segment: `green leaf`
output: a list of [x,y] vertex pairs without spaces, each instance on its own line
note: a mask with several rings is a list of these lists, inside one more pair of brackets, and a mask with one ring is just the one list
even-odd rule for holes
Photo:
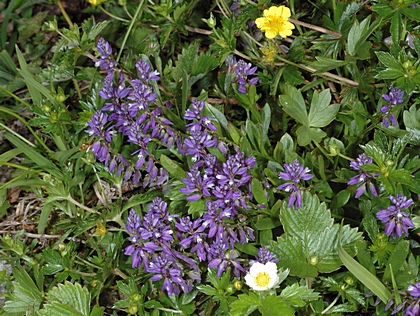
[[308,302],[313,301],[319,299],[320,295],[312,289],[308,289],[304,286],[299,286],[298,282],[288,286],[283,289],[280,295],[284,301],[291,305],[301,307],[305,306]]
[[343,190],[334,196],[334,197],[331,203],[331,206],[330,206],[332,210],[335,210],[345,205],[349,201],[350,197],[350,192],[347,190]]
[[[302,207],[296,209],[287,207],[287,203],[283,203],[283,206],[280,212],[280,219],[283,225],[284,233],[276,242],[269,246],[270,250],[283,260],[278,263],[281,267],[290,269],[290,274],[302,277],[313,277],[317,276],[318,272],[327,273],[340,268],[341,264],[338,255],[338,239],[340,230],[340,226],[334,222],[329,211],[326,207],[325,203],[319,203],[318,196],[313,196],[305,191],[302,196]],[[343,246],[344,245],[355,254],[353,244],[361,238],[361,233],[357,232],[357,228],[351,228],[348,226],[344,226],[341,233]]]
[[302,95],[300,91],[295,88],[296,87],[289,86],[287,95],[281,95],[279,98],[280,103],[282,106],[284,111],[290,116],[300,123],[306,126],[309,126],[309,121],[307,113],[306,105]]
[[343,248],[340,243],[338,246],[338,253],[341,260],[346,267],[356,278],[373,292],[385,304],[392,298],[391,294],[383,284],[372,274],[364,267],[351,257]]
[[325,57],[321,56],[315,56],[316,61],[312,63],[311,62],[311,66],[317,69],[316,74],[319,73],[326,72],[330,70],[335,69],[344,65],[348,64],[348,61],[338,60]]
[[186,172],[174,161],[165,155],[162,154],[160,157],[160,162],[165,169],[174,177],[177,179],[181,180],[182,178],[186,178]]
[[90,294],[87,288],[83,287],[78,283],[73,284],[67,281],[63,284],[56,286],[49,291],[47,295],[47,299],[49,303],[45,305],[43,309],[39,311],[39,315],[44,316],[51,316],[60,315],[59,312],[62,315],[89,316],[90,312]]
[[390,266],[391,265],[395,269],[394,273],[396,273],[398,269],[398,267],[402,267],[409,253],[409,242],[406,240],[401,240],[401,241],[397,243],[396,247],[393,250],[387,262],[385,272],[383,278],[383,280],[389,281],[390,282],[392,278],[391,274],[392,272]]
[[309,125],[312,127],[324,127],[331,123],[335,118],[341,105],[337,104],[330,104],[331,100],[331,94],[329,88],[319,93],[315,89],[313,96],[309,113],[308,117],[309,121]]
[[265,316],[293,316],[296,314],[295,313],[294,309],[290,308],[287,303],[283,302],[283,298],[280,296],[269,295],[262,302],[261,306],[258,308],[262,315]]
[[42,301],[42,296],[41,292],[37,287],[34,282],[28,274],[23,268],[19,267],[14,269],[13,270],[13,276],[15,277],[15,281],[13,283],[13,287],[14,289],[11,296],[11,299],[5,302],[4,309],[9,316],[16,316],[32,314],[30,311],[34,312],[38,311]]
[[404,8],[405,7],[401,8],[401,12],[408,17],[418,22],[420,21],[420,13],[418,9],[419,8],[408,8],[410,7]]
[[356,53],[357,49],[357,45],[360,41],[361,40],[363,35],[367,30],[369,26],[370,18],[371,17],[368,17],[365,19],[360,23],[356,20],[350,30],[348,36],[347,51],[348,51],[350,55],[354,56]]
[[238,295],[238,299],[232,303],[230,304],[231,310],[228,315],[235,316],[245,316],[249,315],[258,308],[261,304],[261,300],[259,296],[256,294],[251,292],[247,295],[243,294]]
[[403,26],[401,13],[398,11],[396,11],[392,17],[391,19],[391,23],[390,30],[392,38],[392,41],[394,45],[398,45],[401,39],[401,37]]
[[46,263],[42,268],[42,272],[47,275],[57,274],[57,273],[61,271],[65,268],[64,266],[63,259],[60,254],[56,251],[51,249],[47,249],[42,252],[42,256]]
[[253,178],[251,183],[252,187],[252,192],[255,199],[259,204],[263,204],[267,203],[267,199],[265,191],[264,191],[261,183],[258,179],[254,178]]
[[402,65],[389,53],[381,51],[374,52],[377,56],[379,60],[386,68],[394,70],[397,70],[403,73],[405,73],[405,71]]
[[229,126],[227,125],[232,123],[228,123],[228,122],[224,114],[220,111],[210,104],[206,102],[205,105],[206,109],[215,117],[217,121],[220,125],[222,127],[227,131],[229,131]]
[[297,129],[296,133],[298,137],[297,141],[300,146],[304,146],[308,145],[311,141],[313,141],[317,143],[320,143],[324,137],[328,136],[325,132],[318,128],[314,128],[306,126],[301,126]]

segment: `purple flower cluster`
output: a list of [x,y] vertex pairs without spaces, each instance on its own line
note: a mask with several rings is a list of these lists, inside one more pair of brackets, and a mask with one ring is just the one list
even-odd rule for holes
[[132,208],[127,219],[126,228],[130,235],[129,240],[131,244],[125,248],[125,255],[132,255],[132,267],[137,268],[143,265],[145,271],[152,274],[151,281],[158,281],[163,280],[162,288],[169,296],[173,294],[178,295],[182,291],[185,293],[191,292],[193,281],[200,282],[200,277],[198,271],[198,267],[195,261],[176,249],[177,242],[174,237],[173,230],[173,225],[176,216],[169,214],[167,207],[167,203],[157,197],[152,202],[147,213],[141,218]]
[[403,231],[408,237],[408,228],[413,228],[414,226],[413,222],[409,218],[409,214],[401,210],[408,208],[413,204],[413,200],[406,197],[401,194],[397,194],[396,197],[390,196],[390,199],[393,204],[386,209],[381,209],[381,211],[376,214],[377,218],[381,220],[385,225],[385,234],[394,238],[401,237]]
[[276,188],[277,190],[281,190],[291,194],[288,201],[288,206],[290,209],[293,205],[297,209],[302,206],[302,198],[301,189],[298,185],[301,180],[307,181],[313,178],[314,174],[309,174],[310,170],[302,164],[299,163],[298,159],[295,159],[291,164],[285,163],[284,166],[285,172],[280,172],[279,177],[281,179],[287,181],[287,182],[281,185]]
[[[420,316],[420,281],[415,284],[410,284],[408,287],[408,294],[406,294],[406,299],[401,303],[395,307],[391,314],[392,315],[396,314],[404,310],[404,316]],[[386,305],[385,310],[386,311],[396,303],[392,298]]]
[[347,185],[358,185],[356,192],[355,197],[358,198],[366,192],[366,185],[368,185],[370,191],[374,197],[379,197],[375,186],[371,181],[372,178],[380,176],[376,173],[369,173],[360,169],[364,165],[372,164],[372,158],[369,157],[364,153],[358,156],[355,161],[349,162],[352,169],[357,171],[361,171],[359,174],[351,178]]
[[254,74],[257,70],[257,66],[252,67],[252,63],[247,63],[243,60],[239,60],[236,65],[235,72],[236,70],[237,80],[239,85],[238,90],[241,94],[246,94],[247,92],[247,87],[250,85],[254,85],[258,83],[258,77],[254,77],[248,81],[247,77]]
[[[86,132],[90,135],[96,137],[97,141],[92,145],[91,149],[99,161],[109,168],[112,173],[116,170],[117,176],[124,174],[124,182],[130,179],[135,183],[142,181],[143,186],[159,186],[166,182],[168,177],[167,171],[163,168],[156,167],[156,160],[149,150],[151,142],[159,143],[169,149],[177,139],[171,127],[172,123],[162,115],[162,108],[155,104],[157,97],[152,82],[159,79],[158,71],[153,71],[147,61],[141,59],[136,63],[137,79],[125,74],[112,59],[112,47],[102,38],[98,41],[97,48],[101,58],[95,61],[96,66],[101,67],[109,73],[104,79],[103,86],[98,95],[106,101],[102,109],[95,112],[88,124],[89,128]],[[131,164],[120,154],[113,151],[110,145],[113,138],[117,133],[121,133],[129,143],[133,144],[136,148],[131,154],[136,161]]]
[[262,246],[258,251],[258,255],[256,258],[256,260],[250,260],[250,265],[252,265],[257,262],[263,264],[265,264],[269,262],[277,263],[279,260],[279,259],[275,257],[275,255],[271,252],[264,246]]
[[389,103],[388,105],[382,106],[379,111],[383,114],[383,118],[382,123],[385,127],[389,127],[390,123],[390,121],[393,126],[397,126],[397,123],[395,115],[391,112],[392,107],[398,104],[400,104],[404,102],[403,98],[404,92],[395,87],[391,87],[389,92],[388,94],[384,94],[382,95],[383,99]]

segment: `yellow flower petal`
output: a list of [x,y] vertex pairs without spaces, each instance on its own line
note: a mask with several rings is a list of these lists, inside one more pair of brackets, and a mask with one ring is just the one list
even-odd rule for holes
[[294,29],[294,25],[287,20],[291,16],[291,12],[289,8],[284,6],[273,6],[263,11],[264,17],[255,19],[255,22],[257,26],[261,31],[265,32],[266,37],[270,39],[275,37],[278,35],[285,37],[292,35],[292,29]]

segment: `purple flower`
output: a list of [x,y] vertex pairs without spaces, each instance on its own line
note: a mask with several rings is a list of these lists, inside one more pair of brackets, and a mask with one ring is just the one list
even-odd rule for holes
[[356,191],[355,197],[358,198],[366,192],[366,185],[369,185],[369,189],[374,197],[378,197],[378,194],[376,188],[370,179],[379,176],[377,173],[369,173],[362,170],[361,166],[373,163],[372,162],[372,158],[366,157],[368,156],[364,153],[358,156],[355,161],[350,162],[350,166],[355,170],[362,172],[355,176],[351,178],[347,184],[350,185],[359,185]]
[[251,265],[257,262],[264,264],[265,264],[268,262],[278,263],[279,259],[275,257],[273,253],[268,250],[265,246],[262,246],[258,251],[258,255],[256,258],[256,260],[250,260],[250,265]]
[[404,312],[404,316],[419,316],[420,314],[420,301],[415,301],[407,307]]
[[182,267],[177,264],[172,257],[164,252],[162,252],[158,255],[155,255],[146,268],[145,266],[145,271],[154,274],[151,278],[152,281],[158,281],[163,279],[162,291],[166,292],[169,296],[173,295],[179,295],[182,289],[184,293],[189,293],[192,289],[192,285],[186,282],[183,278],[184,275],[182,271]]
[[389,127],[390,123],[390,121],[393,126],[397,126],[397,121],[395,115],[391,112],[392,107],[398,104],[400,104],[404,102],[403,98],[404,92],[395,87],[391,87],[389,93],[387,94],[383,94],[382,96],[385,101],[389,102],[389,104],[381,107],[379,112],[383,113],[383,118],[382,123],[385,127]]
[[105,69],[108,73],[112,72],[117,65],[117,63],[111,59],[112,49],[111,45],[102,38],[101,37],[98,41],[96,48],[101,56],[101,58],[97,60],[95,60],[95,66],[98,67]]
[[239,85],[238,90],[241,94],[246,94],[247,92],[247,87],[250,85],[254,85],[258,83],[258,77],[253,78],[248,81],[247,77],[254,74],[257,70],[257,66],[253,67],[251,63],[247,63],[243,60],[239,60],[236,65],[236,67],[235,71],[237,76],[237,80]]
[[420,282],[415,283],[417,284],[411,284],[408,286],[408,290],[411,296],[415,298],[419,298],[420,296]]
[[289,198],[288,205],[289,208],[293,206],[297,209],[302,206],[302,200],[301,191],[299,187],[298,188],[298,183],[302,180],[306,181],[312,179],[314,175],[313,174],[309,174],[310,170],[302,164],[299,163],[298,159],[295,159],[291,164],[285,163],[284,166],[285,172],[280,172],[279,177],[280,179],[289,181],[281,185],[276,188],[278,190],[282,190],[291,194]]
[[215,241],[208,247],[209,261],[208,268],[217,268],[217,276],[221,277],[222,273],[228,268],[232,268],[233,273],[238,279],[244,274],[245,270],[240,264],[239,253],[237,250],[228,250],[229,246],[227,242],[222,239]]
[[386,209],[381,209],[381,211],[376,214],[377,218],[381,220],[385,225],[385,234],[388,236],[392,236],[395,240],[396,236],[401,237],[403,231],[408,237],[408,228],[413,228],[414,226],[413,222],[409,218],[409,214],[401,210],[407,208],[413,204],[413,200],[406,197],[398,193],[396,197],[390,196],[390,199],[393,204]]

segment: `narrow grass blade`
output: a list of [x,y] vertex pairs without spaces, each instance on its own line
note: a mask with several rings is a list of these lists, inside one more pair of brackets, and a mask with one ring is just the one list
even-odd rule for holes
[[392,297],[391,293],[387,289],[382,282],[381,282],[371,273],[364,267],[350,256],[342,247],[339,242],[338,249],[338,254],[341,260],[348,270],[361,282],[375,294],[379,298],[386,304]]

